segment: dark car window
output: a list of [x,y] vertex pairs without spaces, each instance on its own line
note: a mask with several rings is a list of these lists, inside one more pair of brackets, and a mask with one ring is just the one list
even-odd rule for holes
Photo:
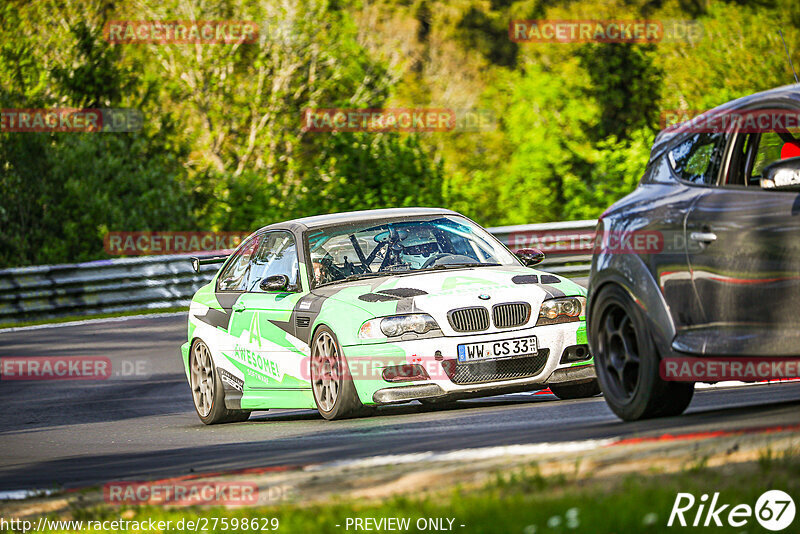
[[718,175],[723,154],[725,133],[695,133],[670,150],[667,154],[670,166],[679,179],[700,185],[710,185],[714,183]]
[[731,157],[730,167],[725,185],[732,186],[759,188],[764,168],[773,163],[783,158],[782,151],[787,143],[793,143],[796,139],[800,142],[800,137],[797,132],[785,131],[764,131],[766,132],[744,133],[740,134],[734,144]]
[[247,286],[251,265],[251,260],[257,250],[262,237],[261,235],[255,235],[245,242],[228,263],[219,277],[218,285],[218,289],[222,291],[244,291]]
[[765,167],[770,164],[781,159],[781,151],[785,142],[783,138],[776,132],[772,131],[761,134],[755,149],[754,161],[751,172],[748,178],[750,182],[758,182],[762,176],[762,172]]
[[247,287],[248,291],[260,292],[264,291],[259,287],[260,282],[269,276],[286,275],[289,279],[290,286],[295,286],[298,280],[299,266],[297,250],[294,237],[291,233],[284,231],[276,231],[265,233],[251,266]]

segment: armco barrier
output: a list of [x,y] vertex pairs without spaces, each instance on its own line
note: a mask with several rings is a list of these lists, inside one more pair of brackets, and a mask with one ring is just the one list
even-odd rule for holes
[[[85,316],[126,311],[151,310],[187,306],[194,292],[212,277],[220,265],[203,265],[199,274],[193,271],[189,259],[191,255],[162,255],[154,256],[103,260],[74,264],[48,265],[0,270],[0,324],[69,316]],[[588,275],[592,241],[596,220],[580,221],[500,227],[488,229],[512,249],[535,247],[544,250],[547,256],[541,265],[544,270],[571,277],[584,277]]]

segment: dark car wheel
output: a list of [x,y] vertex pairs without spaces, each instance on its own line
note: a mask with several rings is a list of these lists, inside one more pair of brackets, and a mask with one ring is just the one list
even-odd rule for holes
[[670,382],[663,381],[659,374],[659,355],[642,312],[625,290],[613,284],[602,289],[594,299],[589,327],[589,332],[599,383],[609,407],[623,420],[630,421],[654,417],[677,415],[687,408],[693,395],[694,383]]
[[317,331],[312,342],[311,361],[311,375],[312,389],[317,409],[324,418],[329,420],[342,419],[367,415],[369,412],[359,400],[352,377],[348,369],[347,363],[334,333],[328,327],[322,326]]
[[225,405],[223,384],[215,367],[210,351],[205,343],[197,339],[192,346],[189,363],[190,369],[190,383],[194,404],[198,415],[202,422],[208,425],[213,424],[246,421],[250,416],[250,411],[226,409]]
[[597,380],[591,380],[591,381],[575,384],[551,384],[549,387],[552,393],[557,397],[563,400],[586,398],[595,396],[601,393],[600,387]]

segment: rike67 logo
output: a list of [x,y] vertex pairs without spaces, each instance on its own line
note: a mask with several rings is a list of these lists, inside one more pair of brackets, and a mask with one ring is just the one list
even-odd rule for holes
[[780,490],[769,490],[762,494],[757,500],[754,507],[747,504],[736,504],[724,503],[720,498],[720,492],[715,492],[709,501],[709,494],[703,494],[698,500],[692,493],[678,493],[672,507],[667,526],[718,527],[728,526],[738,528],[745,527],[753,518],[764,528],[771,531],[781,531],[792,525],[796,512],[795,504],[791,496]]

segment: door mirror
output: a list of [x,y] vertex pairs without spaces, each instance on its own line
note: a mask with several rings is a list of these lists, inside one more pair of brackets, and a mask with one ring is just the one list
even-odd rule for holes
[[765,167],[760,180],[760,185],[762,189],[775,190],[800,191],[800,157],[795,157],[777,161]]
[[261,290],[266,292],[285,291],[289,284],[289,279],[287,275],[281,274],[269,276],[261,280],[259,286]]
[[540,263],[545,259],[545,254],[541,250],[533,248],[526,248],[524,249],[519,249],[515,254],[518,259],[527,267],[531,267]]

